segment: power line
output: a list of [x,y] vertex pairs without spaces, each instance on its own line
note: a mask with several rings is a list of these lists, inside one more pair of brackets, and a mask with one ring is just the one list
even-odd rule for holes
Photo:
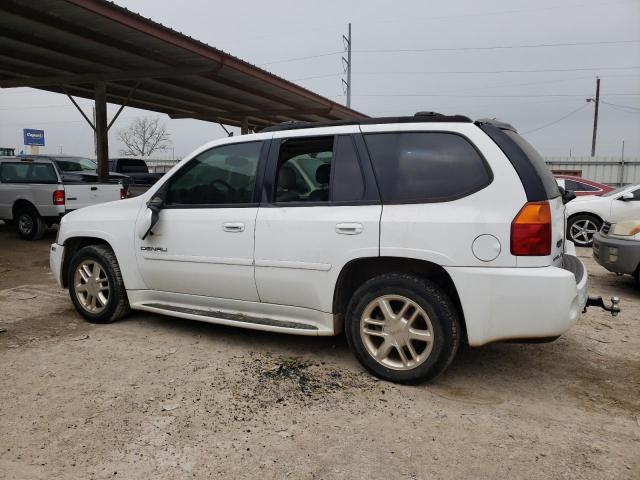
[[[376,54],[385,53],[415,53],[430,52],[481,51],[532,48],[546,48],[580,46],[607,45],[627,44],[640,43],[640,40],[617,40],[615,41],[597,41],[575,42],[546,43],[536,44],[504,45],[491,46],[447,47],[441,47],[418,49],[371,49],[353,50],[354,53]],[[265,66],[313,59],[342,54],[342,51],[335,51],[312,55],[296,57],[268,62],[259,64],[259,66]]]
[[601,101],[606,107],[616,111],[631,114],[636,114],[636,115],[640,114],[640,110],[629,110],[625,108],[621,108],[617,106],[614,106],[611,104],[606,103]]
[[354,72],[354,74],[361,75],[419,75],[442,74],[474,74],[519,73],[538,73],[561,72],[584,71],[615,70],[627,70],[640,69],[640,66],[615,66],[611,67],[587,67],[560,69],[539,69],[517,70],[479,70],[449,71],[390,71]]
[[510,49],[533,48],[563,47],[589,45],[606,45],[621,44],[640,43],[640,40],[619,40],[617,41],[597,41],[575,42],[550,43],[532,44],[508,45],[489,46],[481,47],[476,46],[466,47],[444,47],[417,49],[378,49],[354,50],[358,53],[412,53],[429,52],[444,51],[448,52],[455,51],[473,51]]
[[331,52],[313,55],[308,56],[296,57],[263,63],[259,64],[260,67],[265,66],[284,63],[299,61],[324,57],[336,55],[345,53],[342,51],[337,51],[335,52]]
[[[551,97],[588,97],[590,93],[582,94],[526,94],[504,95],[456,95],[441,93],[435,93],[431,94],[423,93],[409,93],[405,94],[359,94],[354,96],[363,97],[443,97],[466,98],[528,98]],[[611,96],[640,96],[640,93],[607,93]]]
[[[456,71],[452,70],[446,71],[383,71],[353,72],[353,75],[419,75],[474,74],[493,74],[516,73],[539,73],[562,72],[585,71],[618,70],[629,70],[640,69],[640,66],[615,66],[613,67],[586,67],[563,69],[542,69],[520,70],[474,70]],[[336,73],[317,75],[294,79],[291,81],[301,81],[313,79],[326,78],[342,76],[343,72]]]
[[622,105],[605,101],[600,99],[601,103],[611,106],[617,107],[634,110],[640,111],[640,107],[636,107],[629,105]]
[[558,123],[567,118],[582,110],[588,106],[588,104],[585,104],[580,107],[579,108],[574,110],[560,118],[551,122],[536,128],[535,129],[524,132],[522,132],[523,136],[525,134],[533,133],[553,125]]

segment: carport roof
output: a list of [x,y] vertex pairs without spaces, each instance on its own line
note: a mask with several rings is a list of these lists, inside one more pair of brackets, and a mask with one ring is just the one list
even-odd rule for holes
[[30,87],[93,99],[95,82],[107,81],[107,101],[167,114],[172,118],[191,118],[240,126],[246,117],[250,126],[258,128],[286,121],[326,121],[362,119],[368,117],[217,49],[105,0],[1,0],[0,5],[0,87]]

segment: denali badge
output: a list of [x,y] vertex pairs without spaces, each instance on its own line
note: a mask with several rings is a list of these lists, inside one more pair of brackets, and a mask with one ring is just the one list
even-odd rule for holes
[[157,252],[161,252],[165,253],[167,252],[167,248],[161,247],[154,247],[146,246],[142,246],[139,248],[143,251]]

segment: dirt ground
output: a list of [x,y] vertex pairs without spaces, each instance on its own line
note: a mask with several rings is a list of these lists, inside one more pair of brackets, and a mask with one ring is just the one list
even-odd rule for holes
[[560,479],[640,479],[640,287],[630,278],[616,277],[592,262],[589,249],[579,252],[589,269],[591,293],[605,296],[620,295],[623,312],[615,319],[592,308],[563,338],[548,344],[495,344],[476,349],[463,349],[447,372],[429,385],[410,387],[378,381],[363,371],[349,352],[343,338],[310,338],[255,332],[142,313],[111,325],[91,326],[74,312],[66,293],[57,288],[48,268],[48,247],[56,234],[52,230],[41,242],[20,242],[11,228],[0,222],[0,329],[6,329],[0,336],[0,479],[208,478],[375,479],[457,479],[461,478]]

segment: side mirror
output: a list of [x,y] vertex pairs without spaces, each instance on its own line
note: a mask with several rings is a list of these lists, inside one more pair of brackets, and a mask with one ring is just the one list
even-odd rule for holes
[[147,204],[147,208],[140,221],[137,230],[138,237],[145,240],[149,234],[153,235],[152,229],[157,223],[159,219],[159,213],[164,205],[164,199],[159,196],[154,196]]
[[633,201],[635,198],[633,193],[631,192],[626,192],[618,198],[618,200],[627,202],[628,201]]
[[560,186],[558,186],[559,191],[560,191],[563,203],[564,204],[566,204],[572,200],[576,198],[576,194],[573,191],[567,190]]

